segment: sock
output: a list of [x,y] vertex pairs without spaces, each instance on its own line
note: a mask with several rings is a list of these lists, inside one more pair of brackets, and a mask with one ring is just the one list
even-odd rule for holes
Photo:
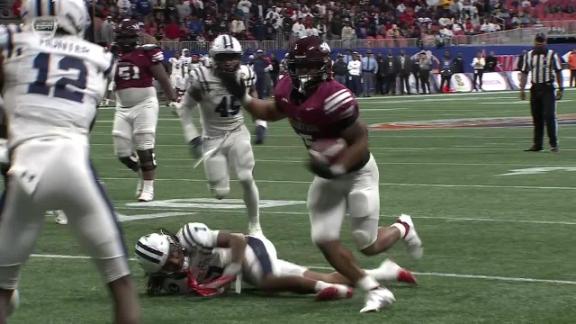
[[314,288],[315,291],[318,292],[322,290],[331,286],[331,285],[323,281],[317,281]]
[[252,179],[245,181],[240,181],[243,189],[243,199],[247,209],[249,223],[254,225],[259,224],[259,192],[254,180]]
[[408,225],[402,222],[397,222],[389,226],[397,228],[400,232],[400,234],[401,238],[405,238],[406,235],[408,231],[409,227]]
[[393,281],[397,280],[398,274],[401,269],[401,267],[392,261],[388,259],[381,264],[378,268],[374,269],[365,270],[366,274],[373,277],[379,281]]
[[142,183],[142,191],[145,192],[153,192],[154,190],[154,180],[143,180]]
[[356,287],[357,287],[365,291],[369,291],[379,287],[380,286],[378,282],[372,277],[368,275],[366,275],[356,283]]

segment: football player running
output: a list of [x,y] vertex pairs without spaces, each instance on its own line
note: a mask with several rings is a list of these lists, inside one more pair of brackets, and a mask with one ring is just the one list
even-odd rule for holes
[[99,183],[89,160],[89,132],[95,118],[98,104],[104,94],[107,81],[112,76],[114,62],[112,54],[101,47],[83,40],[82,36],[90,21],[84,0],[35,0],[23,2],[21,10],[22,28],[14,26],[0,31],[1,62],[0,67],[0,84],[3,83],[3,95],[8,128],[8,143],[12,157],[0,217],[0,323],[6,323],[8,301],[18,285],[22,266],[31,254],[44,223],[46,210],[63,209],[69,217],[69,222],[82,244],[94,260],[112,295],[115,323],[140,323],[140,313],[136,291],[131,278],[123,239],[111,203]]
[[422,244],[410,216],[402,214],[395,223],[387,227],[378,227],[380,210],[379,195],[379,172],[374,158],[368,149],[368,130],[359,118],[358,103],[348,88],[331,79],[330,47],[317,36],[310,36],[296,41],[287,58],[289,76],[278,81],[273,101],[259,100],[246,93],[245,88],[237,78],[222,79],[228,90],[241,100],[244,107],[256,118],[272,121],[288,118],[294,130],[302,139],[306,147],[310,148],[316,140],[344,139],[348,146],[334,163],[327,163],[321,159],[311,158],[310,168],[316,175],[309,189],[307,201],[311,225],[311,238],[333,267],[366,293],[365,305],[360,312],[377,311],[395,301],[394,295],[359,267],[353,255],[340,241],[340,231],[344,216],[349,213],[352,235],[358,249],[365,255],[376,255],[386,250],[399,240],[404,240],[411,255],[418,259],[422,254]]
[[[174,235],[164,231],[143,236],[138,241],[135,248],[136,257],[145,272],[149,275],[148,286],[148,294],[153,296],[178,293],[193,293],[203,296],[212,296],[223,292],[225,287],[241,274],[244,281],[268,292],[291,292],[303,294],[316,294],[316,300],[327,300],[347,298],[353,295],[349,280],[337,273],[324,273],[314,272],[302,266],[278,258],[275,246],[263,234],[247,235],[216,230],[212,230],[202,223],[188,223]],[[379,280],[398,281],[415,284],[416,280],[413,275],[390,260],[385,260],[377,269],[365,270]]]
[[140,174],[136,192],[137,200],[146,202],[154,199],[154,186],[155,170],[157,166],[154,148],[159,106],[157,95],[152,83],[154,78],[159,82],[168,100],[173,102],[177,99],[167,74],[162,64],[164,57],[162,52],[158,46],[153,44],[138,46],[138,36],[139,28],[137,23],[127,18],[120,23],[115,32],[115,39],[118,50],[118,64],[115,77],[117,104],[113,127],[113,134],[115,153],[120,161],[130,169]]
[[[185,137],[198,158],[201,154],[204,161],[204,167],[210,190],[216,198],[221,199],[227,196],[230,190],[230,180],[229,169],[234,170],[243,190],[243,199],[246,206],[249,220],[248,233],[256,233],[261,231],[259,219],[259,192],[253,177],[255,162],[250,139],[250,133],[246,127],[238,98],[231,95],[224,87],[221,82],[221,75],[245,76],[249,83],[251,75],[241,73],[240,61],[242,53],[241,45],[236,38],[228,35],[220,35],[212,42],[209,54],[214,63],[212,67],[200,66],[191,71],[187,88],[180,111]],[[200,107],[203,128],[201,138],[193,123],[192,112],[196,105]]]

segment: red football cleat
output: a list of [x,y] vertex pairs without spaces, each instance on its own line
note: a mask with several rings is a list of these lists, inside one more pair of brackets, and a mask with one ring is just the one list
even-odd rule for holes
[[316,301],[325,301],[336,300],[340,299],[351,298],[353,294],[353,289],[349,287],[342,285],[333,285],[323,289],[316,294]]
[[410,271],[403,269],[401,269],[398,274],[397,279],[397,281],[412,284],[417,284],[417,282],[416,278]]

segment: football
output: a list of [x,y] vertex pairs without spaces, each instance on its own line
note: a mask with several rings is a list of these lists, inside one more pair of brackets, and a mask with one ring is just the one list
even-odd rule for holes
[[309,152],[312,158],[313,159],[323,163],[331,165],[339,158],[344,151],[347,146],[346,141],[341,138],[334,138],[332,139],[320,139],[316,140],[312,143],[310,147]]

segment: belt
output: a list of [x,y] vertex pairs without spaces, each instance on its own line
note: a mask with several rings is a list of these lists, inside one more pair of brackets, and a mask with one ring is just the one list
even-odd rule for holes
[[372,70],[362,70],[362,72],[368,72],[372,73],[374,71]]

